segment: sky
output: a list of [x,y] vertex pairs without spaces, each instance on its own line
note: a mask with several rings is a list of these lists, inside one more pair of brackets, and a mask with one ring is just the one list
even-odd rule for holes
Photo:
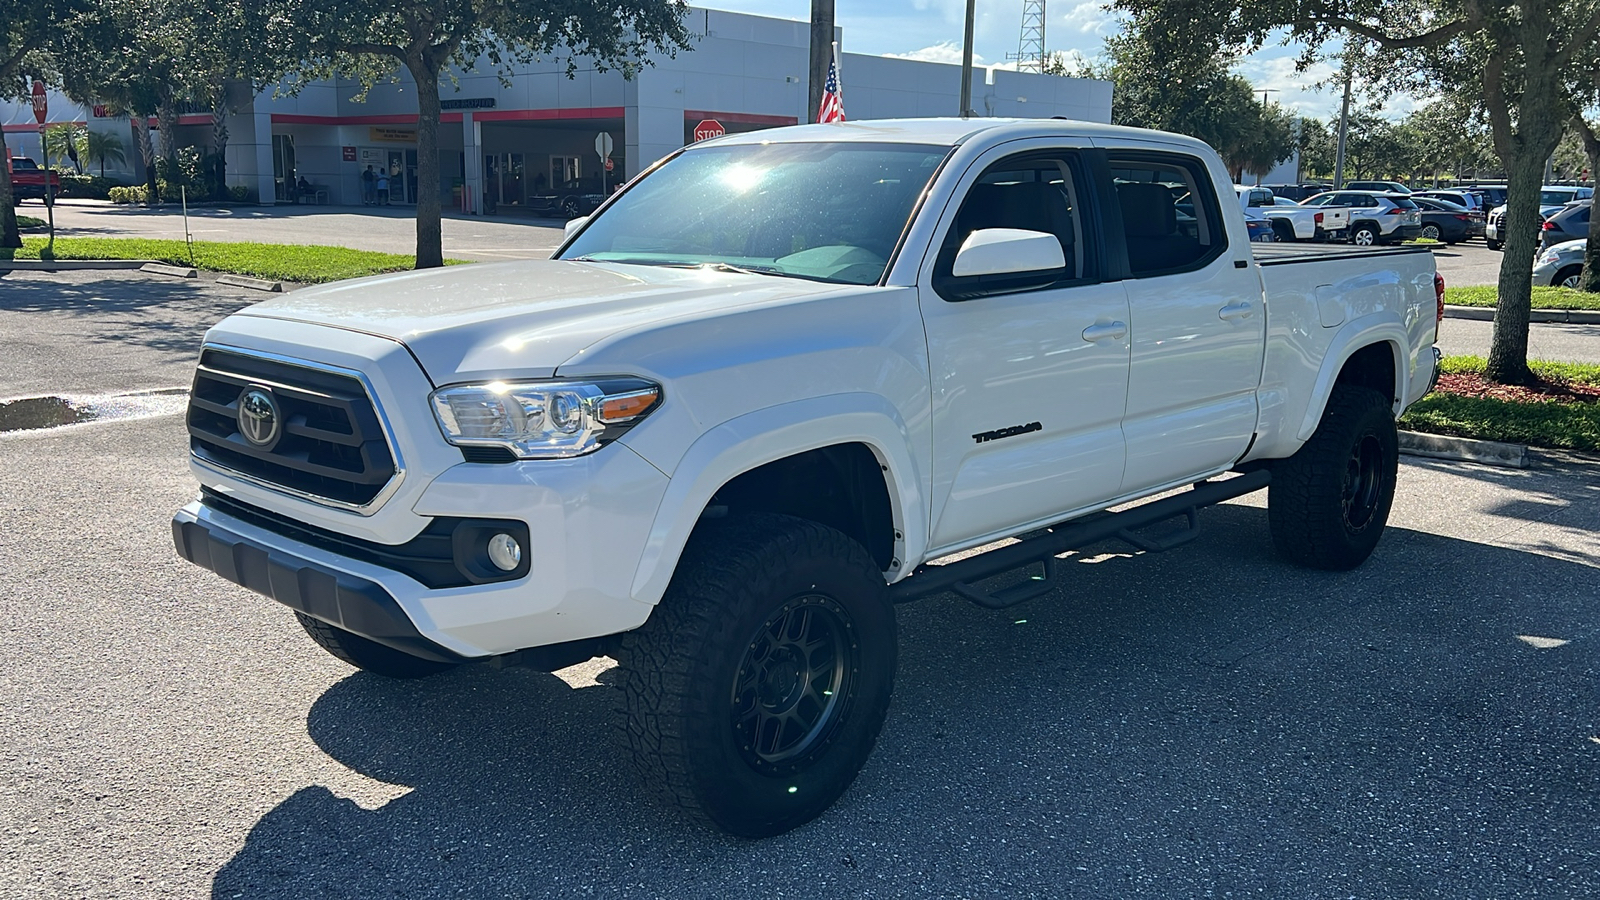
[[[836,0],[836,24],[843,29],[842,51],[906,57],[960,63],[965,0]],[[1317,82],[1327,79],[1333,68],[1323,65],[1301,74],[1294,71],[1295,49],[1270,46],[1243,61],[1237,70],[1260,90],[1269,90],[1268,97],[1304,115],[1328,119],[1337,116],[1340,97],[1335,89],[1318,89]],[[1049,0],[1045,43],[1048,52],[1075,52],[1092,59],[1101,52],[1105,37],[1120,30],[1115,15],[1105,10],[1103,0]],[[983,65],[1003,64],[1017,53],[1024,0],[978,0],[976,5],[975,58]],[[807,21],[810,17],[810,0],[691,0],[698,6]],[[1396,98],[1385,111],[1388,115],[1401,115],[1413,106],[1406,98]]]

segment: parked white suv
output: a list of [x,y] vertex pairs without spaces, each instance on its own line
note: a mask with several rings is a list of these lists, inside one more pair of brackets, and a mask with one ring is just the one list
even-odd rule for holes
[[617,658],[622,740],[646,790],[737,835],[773,835],[816,817],[845,791],[870,754],[889,710],[896,661],[895,603],[946,593],[999,609],[1052,591],[1061,553],[1109,538],[1159,552],[1193,538],[1202,507],[1269,486],[1266,533],[1290,561],[1336,571],[1361,565],[1381,538],[1397,481],[1396,416],[1432,386],[1442,289],[1430,252],[1250,243],[1221,158],[1190,137],[1071,121],[960,119],[863,122],[766,130],[695,143],[636,179],[570,232],[552,260],[431,269],[301,290],[232,315],[207,333],[186,418],[200,498],[174,515],[174,543],[182,557],[292,608],[311,637],[340,659],[383,676],[416,677],[483,660],[553,670],[602,654]]
[[1391,243],[1418,237],[1422,231],[1420,210],[1416,204],[1402,195],[1369,191],[1342,190],[1317,195],[1302,202],[1305,207],[1349,207],[1349,241],[1360,246],[1370,246],[1382,243]]

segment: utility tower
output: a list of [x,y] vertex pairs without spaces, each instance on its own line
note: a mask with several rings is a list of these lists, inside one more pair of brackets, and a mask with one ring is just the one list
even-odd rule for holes
[[1017,61],[1019,71],[1043,72],[1046,63],[1045,42],[1046,10],[1046,0],[1023,0],[1023,13],[1018,52],[1013,58]]

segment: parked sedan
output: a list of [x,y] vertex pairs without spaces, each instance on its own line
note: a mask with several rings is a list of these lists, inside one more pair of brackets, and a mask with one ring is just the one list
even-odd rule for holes
[[1586,239],[1589,234],[1592,200],[1580,200],[1567,205],[1546,220],[1542,227],[1542,246],[1547,248],[1569,241]]
[[1572,240],[1547,248],[1536,258],[1533,270],[1533,284],[1539,285],[1577,288],[1583,268],[1586,240]]
[[1480,234],[1483,226],[1481,221],[1475,223],[1473,217],[1465,207],[1446,201],[1411,194],[1407,197],[1420,208],[1422,225],[1420,237],[1455,244],[1465,240],[1475,234],[1474,225]]
[[574,218],[592,213],[605,199],[598,178],[577,178],[532,194],[527,201],[529,210],[561,215],[567,218]]

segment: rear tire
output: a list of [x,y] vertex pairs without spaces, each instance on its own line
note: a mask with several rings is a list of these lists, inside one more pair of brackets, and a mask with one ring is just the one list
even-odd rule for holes
[[399,679],[412,679],[426,677],[454,668],[456,664],[422,659],[365,638],[297,611],[296,615],[303,628],[316,643],[329,653],[347,664],[384,677]]
[[1373,246],[1379,243],[1379,233],[1375,227],[1370,225],[1360,225],[1352,233],[1351,242],[1358,246]]
[[1349,570],[1367,560],[1380,539],[1392,505],[1397,475],[1398,445],[1396,424],[1389,401],[1372,388],[1337,385],[1314,435],[1295,455],[1275,465],[1268,495],[1268,522],[1277,550],[1293,562],[1316,569]]
[[786,832],[820,815],[850,786],[870,754],[888,711],[896,660],[895,620],[882,573],[864,548],[841,533],[811,521],[776,515],[754,515],[704,524],[690,541],[666,594],[643,627],[624,636],[620,653],[623,741],[644,783],[665,803],[738,836],[763,837]]
[[1420,237],[1431,240],[1437,241],[1441,240],[1442,233],[1439,227],[1433,224],[1428,224],[1423,226]]

